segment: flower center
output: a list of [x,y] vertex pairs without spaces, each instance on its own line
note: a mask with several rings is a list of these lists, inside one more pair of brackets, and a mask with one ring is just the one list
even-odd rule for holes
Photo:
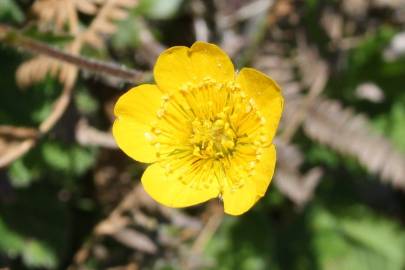
[[234,150],[237,137],[235,131],[231,127],[225,116],[227,115],[223,113],[211,120],[209,119],[196,119],[191,123],[192,129],[190,138],[190,142],[193,146],[193,155],[206,159],[209,158],[219,159],[232,154]]
[[167,95],[162,98],[161,106],[157,113],[157,120],[152,123],[153,128],[150,133],[145,134],[146,138],[154,145],[157,152],[158,162],[166,169],[167,175],[175,174],[178,179],[197,188],[205,187],[216,184],[222,187],[226,185],[236,188],[241,186],[248,177],[252,176],[255,167],[260,158],[264,148],[271,144],[267,138],[266,120],[261,114],[253,100],[246,96],[242,89],[234,83],[218,83],[211,80],[207,80],[198,85],[186,85],[177,93],[171,96]]

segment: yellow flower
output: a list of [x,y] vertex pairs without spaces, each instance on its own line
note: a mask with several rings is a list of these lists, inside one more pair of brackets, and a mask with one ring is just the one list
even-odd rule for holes
[[169,48],[160,55],[154,68],[155,84],[144,84],[131,89],[120,98],[115,106],[116,119],[113,126],[113,134],[119,147],[130,157],[141,162],[152,163],[145,171],[141,180],[147,193],[158,202],[169,207],[185,207],[197,204],[216,197],[222,197],[225,212],[232,215],[239,215],[247,211],[264,195],[273,176],[276,158],[276,151],[272,142],[283,110],[283,99],[278,85],[270,78],[254,69],[244,68],[236,75],[230,58],[216,45],[197,41],[191,48],[180,46]]

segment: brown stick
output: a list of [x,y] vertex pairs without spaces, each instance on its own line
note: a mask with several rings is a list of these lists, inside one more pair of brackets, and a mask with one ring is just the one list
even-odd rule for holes
[[38,54],[42,54],[76,66],[79,68],[91,71],[91,72],[100,73],[120,78],[128,82],[137,83],[144,81],[151,76],[149,73],[127,68],[113,63],[100,61],[69,53],[43,43],[21,35],[18,31],[10,27],[0,24],[0,40],[1,40],[10,45],[22,48],[30,52]]
[[22,139],[31,138],[35,138],[38,136],[38,132],[36,129],[27,127],[20,127],[8,125],[0,125],[0,136],[10,137],[17,138],[24,138]]

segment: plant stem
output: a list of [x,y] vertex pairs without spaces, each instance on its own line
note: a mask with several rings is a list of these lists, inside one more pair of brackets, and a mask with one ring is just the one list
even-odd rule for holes
[[2,41],[9,45],[22,48],[23,49],[30,52],[44,55],[76,66],[82,69],[85,69],[97,73],[101,73],[119,78],[132,83],[140,83],[151,79],[151,75],[150,72],[145,72],[127,68],[110,62],[105,62],[87,58],[82,56],[71,54],[51,46],[45,43],[24,36],[14,29],[6,25],[0,24],[0,41]]

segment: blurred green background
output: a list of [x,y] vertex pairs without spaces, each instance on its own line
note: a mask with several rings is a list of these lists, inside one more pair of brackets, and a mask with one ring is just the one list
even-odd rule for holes
[[[96,0],[0,0],[0,178],[0,269],[130,269],[289,269],[405,270],[405,0],[300,0],[296,1],[230,0]],[[16,35],[87,58],[115,63],[139,70],[150,71],[160,50],[173,45],[191,45],[196,39],[217,43],[229,53],[237,67],[253,66],[270,75],[281,84],[286,100],[286,109],[276,142],[279,154],[277,174],[267,194],[252,210],[240,217],[222,216],[221,202],[217,201],[186,209],[172,211],[158,206],[143,193],[138,181],[146,166],[131,160],[116,148],[110,135],[112,107],[118,96],[138,82],[102,75],[90,69],[79,71],[68,94],[71,100],[53,126],[38,135],[37,129],[55,110],[55,103],[66,88],[69,80],[51,68],[51,58],[26,65],[38,55],[29,51]],[[26,141],[34,140],[33,146],[6,162],[5,158],[17,152]],[[75,74],[75,68],[54,62],[57,66]],[[79,48],[71,48],[81,38]]]

